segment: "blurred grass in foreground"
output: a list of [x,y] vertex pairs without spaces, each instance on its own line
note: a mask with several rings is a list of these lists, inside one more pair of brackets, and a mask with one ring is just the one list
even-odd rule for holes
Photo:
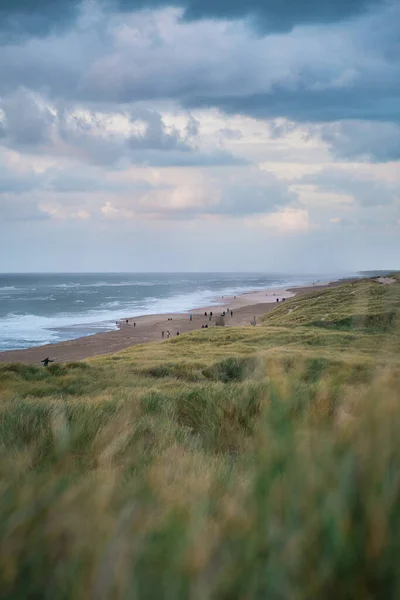
[[85,362],[44,368],[9,364],[0,367],[0,541],[0,598],[60,600],[151,598],[181,598],[356,599],[400,597],[400,433],[399,285],[385,286],[366,281],[292,299],[266,316],[264,327],[201,330],[161,344],[149,344]]

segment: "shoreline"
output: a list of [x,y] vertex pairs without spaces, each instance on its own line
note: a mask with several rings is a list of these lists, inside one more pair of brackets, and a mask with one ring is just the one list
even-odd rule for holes
[[[327,288],[342,282],[328,282],[321,285],[311,285],[286,289],[282,288],[267,289],[242,293],[235,296],[218,297],[219,303],[209,306],[198,307],[186,312],[148,315],[132,317],[127,316],[119,321],[119,328],[65,341],[17,350],[9,350],[0,352],[0,363],[20,362],[26,364],[38,364],[47,356],[58,363],[83,360],[92,357],[117,352],[134,345],[158,341],[162,341],[162,331],[170,330],[171,338],[176,336],[177,332],[181,334],[200,329],[206,324],[210,327],[215,327],[215,317],[224,309],[230,308],[233,312],[233,316],[226,316],[226,327],[249,326],[254,317],[258,320],[266,313],[274,309],[277,303],[277,299],[289,298],[299,294]],[[213,311],[213,318],[212,323],[203,313]],[[191,322],[189,318],[190,314],[194,315]]]

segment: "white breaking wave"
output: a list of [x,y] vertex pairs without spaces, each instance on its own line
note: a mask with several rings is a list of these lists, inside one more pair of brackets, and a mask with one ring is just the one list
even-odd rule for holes
[[[161,285],[170,285],[170,282],[160,281],[145,282],[141,281],[134,281],[130,282],[121,282],[115,283],[99,282],[87,284],[80,283],[76,283],[58,284],[51,287],[62,289],[88,288],[107,287],[134,287],[136,286],[141,287]],[[177,283],[181,283],[179,280]]]

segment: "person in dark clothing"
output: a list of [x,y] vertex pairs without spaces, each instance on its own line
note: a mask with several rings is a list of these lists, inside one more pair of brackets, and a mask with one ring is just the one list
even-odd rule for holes
[[136,322],[134,322],[134,329],[136,326]]
[[212,317],[213,316],[213,312],[211,310],[210,312],[210,316]]
[[230,314],[230,316],[233,317],[233,312],[231,309]]
[[43,366],[46,367],[49,365],[47,364],[54,362],[54,360],[52,360],[48,357],[46,358],[42,360],[41,359],[41,363],[43,363]]
[[207,316],[207,311],[205,311],[204,316]]

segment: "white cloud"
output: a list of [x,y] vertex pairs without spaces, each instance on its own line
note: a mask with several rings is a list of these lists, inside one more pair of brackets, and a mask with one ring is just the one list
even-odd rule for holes
[[252,219],[248,221],[252,226],[270,229],[278,233],[288,234],[299,233],[305,233],[309,231],[312,226],[309,219],[309,212],[305,209],[301,209],[288,207],[275,212],[261,216],[256,219]]

